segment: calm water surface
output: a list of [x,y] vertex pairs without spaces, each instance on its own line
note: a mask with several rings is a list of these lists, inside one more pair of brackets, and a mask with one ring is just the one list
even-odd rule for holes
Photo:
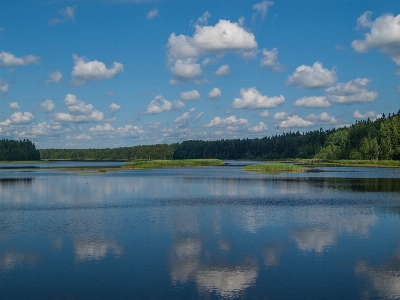
[[[60,163],[25,165],[3,165],[0,169],[0,299],[400,299],[400,169],[382,168],[320,168],[321,172],[276,174],[268,175],[241,171],[243,162],[228,162],[228,166],[97,173],[68,172],[55,168],[79,166],[83,163]],[[120,163],[93,163],[99,166],[112,167]]]

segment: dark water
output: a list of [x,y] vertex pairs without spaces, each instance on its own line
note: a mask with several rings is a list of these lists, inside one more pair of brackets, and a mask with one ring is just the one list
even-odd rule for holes
[[[241,163],[230,162],[229,166],[97,173],[91,174],[56,170],[57,163],[50,165],[8,166],[0,169],[0,299],[400,299],[400,169],[380,168],[321,168],[321,172],[266,175],[242,171]],[[60,166],[69,167],[78,165],[69,163]]]

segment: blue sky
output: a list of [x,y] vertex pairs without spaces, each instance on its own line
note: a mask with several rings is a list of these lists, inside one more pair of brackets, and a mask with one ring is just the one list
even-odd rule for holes
[[400,109],[400,2],[396,0],[297,0],[251,1],[222,0],[218,1],[140,0],[22,1],[0,0],[0,139],[30,139],[40,148],[96,148],[179,142],[190,139],[209,140],[264,137],[291,131],[304,132],[321,128],[326,129],[348,125],[365,118],[375,119],[381,115],[396,112]]

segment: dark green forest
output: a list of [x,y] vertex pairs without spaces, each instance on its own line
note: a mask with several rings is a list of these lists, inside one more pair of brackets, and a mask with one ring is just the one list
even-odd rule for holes
[[9,140],[4,139],[0,141],[0,161],[25,161],[40,160],[40,152],[36,148],[34,143],[29,140],[30,139],[21,141]]
[[187,159],[206,158],[229,159],[259,159],[264,160],[306,158],[316,158],[330,160],[341,159],[392,160],[400,160],[400,111],[396,114],[382,115],[382,117],[374,121],[369,120],[359,121],[349,127],[327,130],[322,129],[303,133],[298,132],[291,132],[263,138],[245,139],[225,139],[214,141],[191,140],[173,144],[144,145],[131,147],[98,149],[46,149],[40,150],[41,159],[94,160],[122,160],[145,159]]

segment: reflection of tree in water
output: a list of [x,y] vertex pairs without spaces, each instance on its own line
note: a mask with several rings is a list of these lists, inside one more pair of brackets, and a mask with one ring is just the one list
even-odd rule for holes
[[379,298],[392,299],[400,299],[400,247],[391,259],[386,261],[380,266],[371,266],[367,261],[362,261],[356,264],[355,269],[355,273],[358,278],[365,280],[363,288],[363,293],[366,299],[372,298],[375,299],[374,294],[378,293]]

